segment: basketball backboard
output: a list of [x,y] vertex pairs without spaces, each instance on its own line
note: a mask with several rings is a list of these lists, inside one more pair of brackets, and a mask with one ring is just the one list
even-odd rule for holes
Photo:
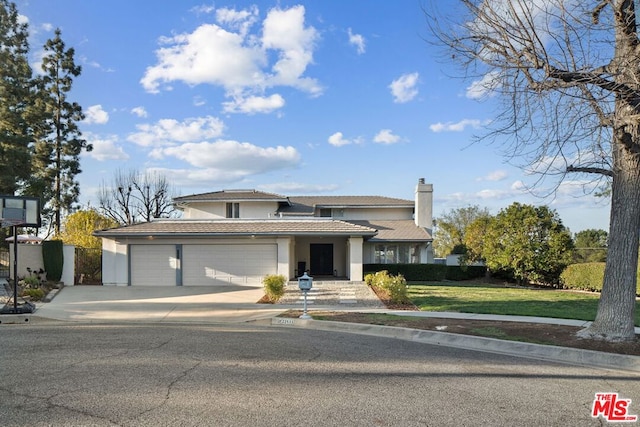
[[40,207],[40,200],[36,197],[31,197],[7,195],[0,195],[0,220],[3,227],[11,226],[32,227],[38,228],[41,226]]

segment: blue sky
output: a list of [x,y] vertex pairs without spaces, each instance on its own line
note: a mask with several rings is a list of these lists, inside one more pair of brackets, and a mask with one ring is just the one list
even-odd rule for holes
[[[76,61],[84,69],[75,82],[71,98],[81,104],[87,117],[80,128],[95,150],[82,156],[81,203],[96,206],[98,186],[111,180],[117,168],[158,171],[166,175],[180,195],[227,189],[254,189],[288,195],[379,195],[411,199],[419,177],[434,185],[434,216],[473,204],[495,213],[515,201],[552,207],[573,233],[588,228],[608,229],[609,201],[584,194],[580,181],[565,183],[550,197],[539,198],[525,190],[538,179],[506,163],[499,146],[471,142],[496,112],[494,100],[477,101],[473,81],[449,77],[457,71],[443,60],[443,52],[431,44],[420,0],[280,1],[228,2],[125,0],[97,1],[75,0],[17,0],[18,11],[30,22],[32,65],[37,68],[42,46],[58,26],[66,45],[76,50]],[[538,193],[545,193],[550,184],[543,184]]]

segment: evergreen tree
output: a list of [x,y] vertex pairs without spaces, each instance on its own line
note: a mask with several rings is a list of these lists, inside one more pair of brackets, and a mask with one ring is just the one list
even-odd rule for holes
[[28,63],[28,27],[26,23],[21,23],[15,3],[11,3],[6,0],[0,0],[0,194],[15,194],[19,189],[20,183],[29,177],[29,144],[32,140],[31,131],[27,117],[30,109],[32,97],[32,71]]
[[62,213],[71,209],[78,199],[79,193],[79,184],[74,178],[81,172],[79,158],[82,150],[91,151],[93,147],[82,138],[78,123],[85,118],[79,103],[69,101],[68,96],[71,90],[74,79],[80,75],[82,68],[74,63],[74,48],[66,49],[59,29],[56,29],[54,38],[47,41],[44,47],[45,55],[42,62],[43,75],[38,82],[40,112],[44,115],[43,125],[38,131],[38,138],[34,147],[34,171],[31,183],[32,189],[40,189],[53,218],[54,233],[59,235]]

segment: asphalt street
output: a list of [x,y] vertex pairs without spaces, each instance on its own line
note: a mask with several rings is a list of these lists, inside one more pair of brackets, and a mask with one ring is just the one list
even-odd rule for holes
[[91,324],[44,320],[36,323],[4,325],[0,328],[0,425],[8,426],[449,426],[599,426],[605,424],[602,417],[592,419],[591,410],[595,393],[618,392],[621,398],[632,399],[628,413],[640,414],[640,376],[636,373],[582,367],[372,336],[255,324]]

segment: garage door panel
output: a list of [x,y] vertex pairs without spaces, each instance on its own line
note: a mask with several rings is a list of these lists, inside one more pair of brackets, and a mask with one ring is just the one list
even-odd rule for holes
[[273,244],[255,244],[251,245],[184,245],[183,250],[183,282],[185,286],[227,285],[231,284],[242,285],[253,285],[260,286],[262,278],[268,274],[275,274],[277,270],[277,246]]
[[176,245],[130,245],[131,267],[131,286],[175,286],[178,265]]

